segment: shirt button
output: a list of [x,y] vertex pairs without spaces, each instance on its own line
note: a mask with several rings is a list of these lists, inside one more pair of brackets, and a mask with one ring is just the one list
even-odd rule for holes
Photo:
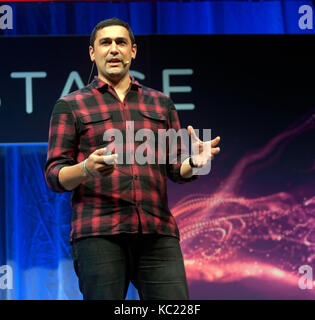
[[135,174],[134,179],[137,180],[138,178],[137,174],[136,176]]

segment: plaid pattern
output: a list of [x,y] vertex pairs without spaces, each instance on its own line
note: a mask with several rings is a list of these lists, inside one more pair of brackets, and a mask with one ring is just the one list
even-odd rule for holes
[[[113,88],[96,77],[89,85],[58,100],[53,110],[50,123],[48,151],[45,169],[45,177],[48,186],[55,192],[67,192],[60,184],[58,180],[58,174],[60,169],[65,166],[70,166],[81,162],[96,150],[106,146],[110,143],[103,140],[104,132],[109,129],[114,128],[121,131],[124,139],[123,150],[123,156],[130,155],[131,141],[127,141],[126,128],[127,121],[133,121],[135,134],[141,128],[148,128],[154,131],[155,137],[155,149],[152,154],[156,153],[158,148],[158,140],[157,133],[158,129],[180,129],[180,124],[176,110],[171,100],[162,93],[141,85],[133,79],[124,101],[121,102]],[[183,152],[187,158],[188,154],[178,142],[175,148],[169,147],[165,152],[169,154],[174,153],[174,158],[177,162],[167,160],[165,164],[138,164],[135,160],[133,164],[119,164],[111,175],[101,178],[90,178],[81,184],[73,191],[71,203],[73,211],[70,242],[82,237],[123,233],[136,233],[140,231],[146,234],[155,233],[173,236],[179,238],[179,231],[174,218],[168,207],[166,180],[167,175],[173,182],[182,183],[195,180],[198,176],[185,179],[180,176],[180,156]],[[135,142],[133,152],[143,141]],[[157,160],[161,155],[156,155]]]

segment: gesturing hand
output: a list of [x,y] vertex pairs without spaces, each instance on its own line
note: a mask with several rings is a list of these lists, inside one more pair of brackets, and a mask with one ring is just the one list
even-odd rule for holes
[[102,148],[93,152],[88,158],[85,165],[88,172],[94,177],[104,177],[109,175],[113,172],[117,165],[117,161],[115,160],[119,157],[118,156],[117,154],[105,155],[103,154],[105,153],[107,148]]
[[207,141],[201,141],[197,136],[193,127],[192,126],[188,126],[188,132],[191,137],[192,141],[192,149],[193,153],[192,158],[193,163],[199,168],[200,168],[206,165],[209,161],[214,159],[214,155],[219,153],[221,148],[217,147],[216,147],[220,141],[220,137],[218,135],[215,139]]

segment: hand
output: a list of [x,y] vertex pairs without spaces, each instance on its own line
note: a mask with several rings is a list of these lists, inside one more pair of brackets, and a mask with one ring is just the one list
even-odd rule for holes
[[107,148],[102,148],[95,151],[91,154],[90,155],[86,161],[85,166],[88,172],[94,177],[105,177],[109,175],[113,172],[117,165],[117,161],[115,160],[118,158],[118,154],[104,155],[106,151]]
[[215,139],[208,141],[201,141],[197,136],[192,126],[188,126],[188,132],[191,137],[192,141],[192,149],[193,153],[192,158],[193,163],[199,168],[200,168],[207,164],[208,162],[209,161],[214,159],[214,155],[219,153],[221,148],[217,147],[216,147],[220,141],[220,137],[218,135]]

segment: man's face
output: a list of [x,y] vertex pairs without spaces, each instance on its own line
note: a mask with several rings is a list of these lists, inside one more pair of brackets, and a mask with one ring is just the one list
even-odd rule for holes
[[104,78],[113,81],[118,81],[124,77],[129,71],[131,60],[135,58],[136,54],[136,44],[132,45],[128,31],[125,27],[112,25],[104,28],[97,31],[94,47],[89,46],[91,61],[95,61],[98,70],[98,74],[101,79]]

